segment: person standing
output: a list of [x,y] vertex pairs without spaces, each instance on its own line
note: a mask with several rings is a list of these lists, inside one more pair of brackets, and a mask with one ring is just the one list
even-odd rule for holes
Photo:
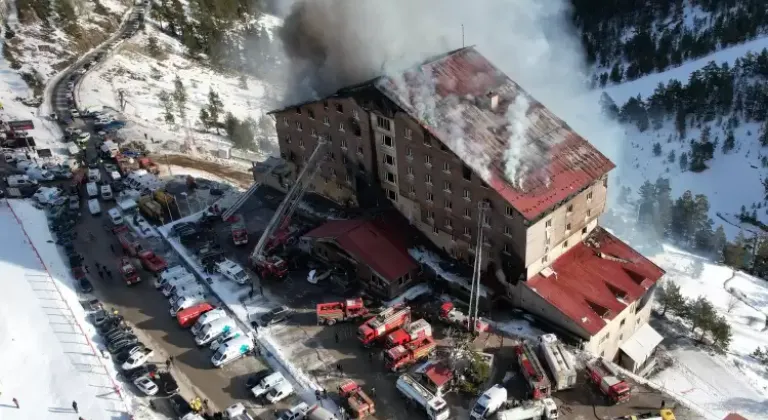
[[12,400],[12,401],[15,405],[18,410],[20,407],[19,403],[17,399],[17,398],[14,397]]
[[78,409],[78,405],[76,401],[73,401],[72,403],[72,407],[75,412],[75,413],[79,413]]

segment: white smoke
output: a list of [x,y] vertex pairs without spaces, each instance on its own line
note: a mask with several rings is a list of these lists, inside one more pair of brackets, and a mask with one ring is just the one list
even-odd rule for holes
[[[571,25],[567,0],[497,0],[477,2],[456,0],[282,0],[283,5],[294,3],[293,11],[286,19],[286,29],[280,37],[288,54],[289,89],[301,86],[297,80],[308,81],[313,91],[293,91],[290,99],[328,94],[339,88],[383,74],[394,75],[432,56],[471,44],[512,79],[606,155],[615,161],[619,156],[623,133],[621,129],[602,115],[596,95],[587,89],[588,72],[577,33]],[[509,149],[505,151],[505,175],[511,180],[522,180],[509,175],[522,173],[528,163],[522,146],[523,128],[514,118],[525,103],[512,105],[509,130],[513,134]],[[473,150],[473,142],[467,141],[462,115],[441,115],[442,130],[454,136],[449,146],[474,158],[477,162],[469,166],[486,165],[491,160],[486,151]],[[434,101],[427,95],[435,88],[427,76],[418,98],[408,97],[418,112],[426,118],[434,117]],[[453,98],[460,103],[467,98]]]
[[504,169],[506,178],[512,182],[516,188],[523,190],[525,181],[525,175],[531,169],[528,164],[536,164],[535,160],[531,160],[526,147],[528,143],[527,134],[529,127],[529,121],[526,117],[526,113],[529,109],[530,103],[524,95],[518,95],[507,110],[506,117],[509,123],[507,127],[509,134],[509,140],[508,147],[504,154]]

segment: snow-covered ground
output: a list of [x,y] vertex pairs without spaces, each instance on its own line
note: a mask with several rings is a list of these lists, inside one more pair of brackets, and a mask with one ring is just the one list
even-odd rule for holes
[[[733,333],[733,339],[728,353],[723,356],[707,352],[705,348],[697,347],[687,337],[687,329],[677,329],[672,327],[673,322],[663,322],[670,329],[664,333],[666,352],[676,360],[673,365],[651,379],[655,383],[685,397],[703,411],[721,419],[728,413],[735,411],[749,418],[768,418],[768,370],[749,355],[757,348],[768,345],[767,325],[768,315],[768,286],[767,282],[669,246],[664,246],[664,252],[649,257],[667,271],[666,279],[679,285],[683,294],[691,300],[704,295],[721,315],[727,318]],[[679,333],[685,337],[676,337]]]
[[[90,419],[129,419],[132,412],[136,419],[160,418],[126,393],[123,384],[117,382],[115,368],[111,361],[102,357],[96,343],[98,337],[91,325],[86,322],[86,314],[68,269],[51,237],[44,212],[36,209],[27,201],[11,201],[0,202],[0,228],[4,233],[0,246],[0,270],[3,274],[3,292],[0,298],[0,358],[6,362],[0,364],[0,419],[45,419],[75,416],[71,403],[76,400],[81,416]],[[18,399],[20,408],[15,410],[12,398]]]
[[[279,93],[272,87],[252,78],[247,79],[247,86],[242,86],[237,75],[225,75],[185,57],[185,48],[179,41],[167,36],[148,23],[146,30],[121,45],[110,57],[86,75],[79,90],[80,106],[85,108],[105,106],[120,110],[120,91],[125,101],[124,115],[130,124],[120,132],[128,140],[150,140],[145,142],[150,150],[161,150],[165,153],[179,152],[185,143],[198,151],[202,150],[200,157],[210,158],[212,153],[219,149],[230,149],[231,143],[213,129],[206,132],[199,119],[200,110],[209,104],[208,96],[211,89],[219,94],[225,110],[221,117],[222,122],[227,111],[242,120],[250,117],[257,121],[277,103]],[[173,93],[176,76],[182,80],[188,97],[186,104],[187,125],[183,123],[175,110],[175,124],[167,124],[164,119],[164,109],[159,97],[161,92]],[[149,55],[147,47],[149,36],[157,39],[159,47],[167,53],[164,59],[155,59]],[[275,25],[275,18],[267,16],[262,18],[262,24],[269,28]]]

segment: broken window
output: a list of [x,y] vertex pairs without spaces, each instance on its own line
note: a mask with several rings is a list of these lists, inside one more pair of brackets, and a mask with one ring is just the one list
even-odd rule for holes
[[383,140],[382,141],[385,146],[389,147],[393,147],[393,141],[392,137],[386,135],[382,136]]
[[431,138],[429,136],[425,136],[423,142],[425,146],[430,147],[432,146]]
[[383,117],[379,116],[377,116],[377,127],[378,127],[387,131],[391,131],[391,121]]
[[384,163],[391,166],[394,165],[394,157],[388,154],[384,154],[383,160],[383,164]]
[[464,180],[471,181],[472,171],[468,166],[464,165],[462,165],[462,176]]
[[315,119],[315,115],[313,110],[309,109],[308,112],[308,118],[312,119],[313,120]]
[[391,190],[387,190],[387,195],[389,199],[393,201],[397,201],[397,196],[396,192]]
[[302,113],[302,111],[300,107],[297,107],[295,111],[296,111],[296,114],[301,115]]
[[343,113],[343,105],[339,103],[340,104],[336,104],[336,111],[339,113]]
[[386,180],[389,182],[394,184],[396,181],[395,175],[394,174],[390,172],[386,172]]

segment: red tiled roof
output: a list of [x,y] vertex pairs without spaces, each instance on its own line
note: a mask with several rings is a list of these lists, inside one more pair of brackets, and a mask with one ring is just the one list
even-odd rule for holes
[[749,420],[744,417],[736,413],[731,413],[727,415],[723,420]]
[[[477,173],[513,207],[527,219],[532,220],[614,168],[614,164],[561,120],[527,94],[524,90],[473,48],[469,47],[459,50],[395,76],[381,77],[374,82],[376,88],[415,119]],[[492,108],[490,97],[498,96],[498,104]]]
[[441,387],[447,383],[453,378],[453,374],[451,370],[446,366],[441,363],[436,363],[427,367],[424,372],[425,376],[437,387]]
[[398,235],[395,228],[385,226],[386,222],[382,221],[352,220],[333,220],[307,233],[305,237],[315,238],[332,239],[343,249],[361,262],[369,266],[377,273],[389,281],[394,281],[419,266],[408,253],[403,241]]
[[646,294],[647,290],[666,272],[626,244],[600,227],[596,227],[587,238],[557,259],[551,266],[529,280],[527,285],[556,308],[592,335],[598,334],[607,323],[628,306]]

